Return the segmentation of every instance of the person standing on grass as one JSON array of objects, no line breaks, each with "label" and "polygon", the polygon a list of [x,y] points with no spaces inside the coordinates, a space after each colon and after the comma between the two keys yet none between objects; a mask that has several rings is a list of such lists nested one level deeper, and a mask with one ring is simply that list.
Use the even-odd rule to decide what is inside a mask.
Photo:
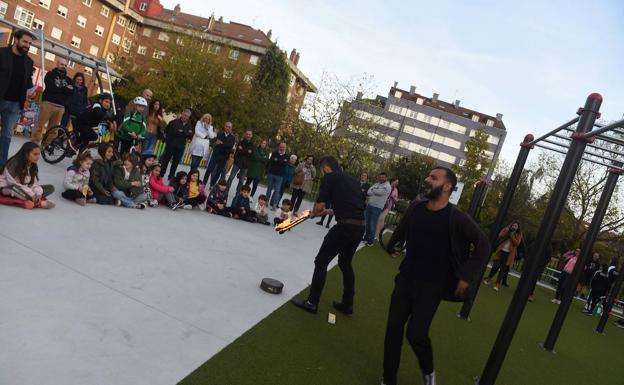
[{"label": "person standing on grass", "polygon": [[164,177],[170,162],[172,163],[169,171],[168,178],[170,181],[176,174],[177,168],[183,154],[186,143],[193,137],[194,131],[193,127],[190,121],[191,112],[188,108],[182,112],[178,118],[169,122],[166,128],[166,146],[160,162],[162,166],[161,171],[161,177]]},{"label": "person standing on grass", "polygon": [[582,312],[589,315],[593,314],[593,312],[596,306],[601,300],[602,297],[606,296],[609,290],[610,284],[608,271],[608,267],[606,264],[602,264],[599,269],[595,271],[594,275],[590,281],[590,288],[591,290],[585,307]]},{"label": "person standing on grass", "polygon": [[364,198],[364,200],[366,200],[368,191],[371,186],[369,182],[368,181],[368,173],[366,172],[362,172],[360,176],[360,183],[362,194]]},{"label": "person standing on grass", "polygon": [[307,155],[305,160],[298,165],[296,169],[292,184],[293,189],[291,199],[293,206],[293,215],[298,216],[300,207],[305,195],[312,191],[312,183],[316,176],[316,170],[313,163],[314,159],[313,155]]},{"label": "person standing on grass", "polygon": [[577,262],[578,257],[580,253],[580,248],[576,251],[565,259],[565,264],[560,274],[556,291],[555,298],[551,301],[557,305],[561,304],[561,300],[563,295],[564,290],[567,284],[572,284],[567,282],[571,275]]},{"label": "person standing on grass", "polygon": [[[435,167],[424,181],[424,191],[428,200],[423,202],[415,202],[410,205],[388,243],[386,250],[392,254],[397,243],[406,242],[406,254],[395,280],[395,286],[391,297],[384,346],[383,376],[385,385],[396,385],[404,334],[418,358],[425,385],[436,385],[436,377],[433,362],[433,354],[429,331],[430,326],[441,300],[463,301],[466,297],[470,285],[480,272],[480,267],[488,257],[490,249],[487,237],[472,218],[449,203],[449,198],[457,183],[457,177],[453,171],[444,167]],[[403,332],[407,322],[407,334]]]},{"label": "person standing on grass", "polygon": [[494,276],[498,273],[498,276],[494,287],[494,291],[499,291],[502,283],[514,262],[518,252],[518,248],[522,242],[522,234],[519,222],[512,222],[510,225],[500,231],[497,240],[499,245],[496,250],[494,259],[494,263],[488,277],[483,281],[487,286]]},{"label": "person standing on grass", "polygon": [[596,272],[601,269],[600,258],[600,253],[594,252],[591,260],[587,262],[583,269],[583,272],[577,290],[580,294],[581,298],[587,298],[587,290],[590,286],[592,280]]},{"label": "person standing on grass", "polygon": [[378,176],[378,182],[371,187],[369,189],[367,193],[368,197],[368,203],[365,214],[366,220],[366,232],[363,240],[367,246],[372,246],[375,239],[378,220],[380,215],[386,204],[388,198],[391,192],[391,186],[387,179],[387,175],[385,172],[381,172]]},{"label": "person standing on grass", "polygon": [[[291,302],[296,306],[314,314],[318,312],[319,303],[325,282],[329,263],[338,255],[338,265],[343,275],[343,292],[342,301],[333,301],[333,307],[343,313],[348,315],[353,313],[353,307],[355,291],[355,276],[352,264],[352,259],[364,233],[364,203],[361,198],[359,182],[343,171],[335,157],[327,156],[320,160],[321,171],[325,174],[320,186],[319,195],[311,213],[312,217],[328,214],[335,214],[337,222],[326,235],[315,259],[315,267],[309,294],[306,300],[293,298]],[[327,210],[325,206],[330,200],[333,204],[333,210]]]},{"label": "person standing on grass", "polygon": [[399,198],[398,186],[399,182],[398,177],[392,177],[389,181],[391,186],[391,190],[390,194],[382,211],[377,222],[375,233],[378,236],[385,224],[385,219],[390,210],[394,207],[397,202]]},{"label": "person standing on grass", "polygon": [[7,161],[13,130],[18,120],[20,111],[22,110],[27,96],[27,91],[33,87],[32,77],[33,73],[33,61],[28,55],[33,36],[30,32],[23,30],[17,30],[13,35],[13,44],[6,47],[0,48],[0,125],[1,129],[0,142],[0,167],[4,166]]}]

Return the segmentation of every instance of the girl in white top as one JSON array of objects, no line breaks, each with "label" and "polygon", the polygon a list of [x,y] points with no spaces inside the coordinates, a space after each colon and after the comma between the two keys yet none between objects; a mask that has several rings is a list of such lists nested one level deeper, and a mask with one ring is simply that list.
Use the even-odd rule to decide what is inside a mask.
[{"label": "girl in white top", "polygon": [[206,112],[196,124],[193,138],[190,145],[191,159],[191,170],[198,168],[202,159],[208,160],[210,152],[209,140],[215,138],[216,134],[212,125],[212,116]]}]

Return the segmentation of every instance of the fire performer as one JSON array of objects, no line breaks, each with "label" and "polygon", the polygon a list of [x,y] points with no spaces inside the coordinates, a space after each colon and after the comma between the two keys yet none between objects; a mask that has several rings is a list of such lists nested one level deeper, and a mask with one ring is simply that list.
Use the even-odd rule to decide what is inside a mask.
[{"label": "fire performer", "polygon": [[[365,229],[364,210],[364,199],[358,180],[343,172],[338,162],[334,157],[326,156],[320,160],[320,167],[324,175],[320,188],[319,195],[311,214],[312,216],[335,215],[337,222],[327,233],[316,257],[314,271],[308,299],[291,299],[293,304],[313,314],[317,314],[319,301],[325,283],[328,265],[338,254],[338,263],[343,275],[343,292],[342,301],[333,301],[333,306],[342,313],[349,315],[353,313],[353,300],[355,292],[355,278],[352,266],[352,258],[363,237]],[[327,202],[332,202],[333,210],[326,209]]]}]

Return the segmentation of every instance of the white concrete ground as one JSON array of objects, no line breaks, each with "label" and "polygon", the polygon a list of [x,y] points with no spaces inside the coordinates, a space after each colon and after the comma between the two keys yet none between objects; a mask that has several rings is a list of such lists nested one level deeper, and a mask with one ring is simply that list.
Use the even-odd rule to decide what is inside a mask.
[{"label": "white concrete ground", "polygon": [[[309,284],[313,268],[313,260],[326,229],[308,222],[280,237],[271,227],[224,218],[193,210],[171,212],[165,208],[139,210],[91,205],[81,207],[60,197],[62,179],[69,160],[57,165],[49,165],[41,160],[40,167],[41,183],[54,184],[57,189],[52,198],[58,205],[54,210],[28,210],[0,205],[0,384],[21,385],[43,384],[84,385],[169,385],[173,385]],[[262,277],[274,277],[285,283],[284,293],[278,296],[268,294],[258,289]],[[25,141],[14,137],[11,154]]]}]

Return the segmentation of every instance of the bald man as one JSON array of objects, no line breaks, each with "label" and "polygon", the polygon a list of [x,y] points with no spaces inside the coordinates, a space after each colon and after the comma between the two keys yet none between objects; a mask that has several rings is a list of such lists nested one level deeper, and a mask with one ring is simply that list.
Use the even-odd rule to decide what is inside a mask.
[{"label": "bald man", "polygon": [[[67,75],[67,67],[68,63],[65,58],[59,57],[57,61],[57,67],[46,74],[44,79],[45,87],[43,94],[41,108],[38,119],[33,129],[32,136],[32,140],[37,143],[41,143],[42,131],[43,127],[47,125],[48,129],[59,125],[63,116],[65,109],[64,104],[73,91],[73,85],[72,81]],[[53,134],[48,138],[47,143],[43,143],[44,147],[54,139],[55,135]]]}]

